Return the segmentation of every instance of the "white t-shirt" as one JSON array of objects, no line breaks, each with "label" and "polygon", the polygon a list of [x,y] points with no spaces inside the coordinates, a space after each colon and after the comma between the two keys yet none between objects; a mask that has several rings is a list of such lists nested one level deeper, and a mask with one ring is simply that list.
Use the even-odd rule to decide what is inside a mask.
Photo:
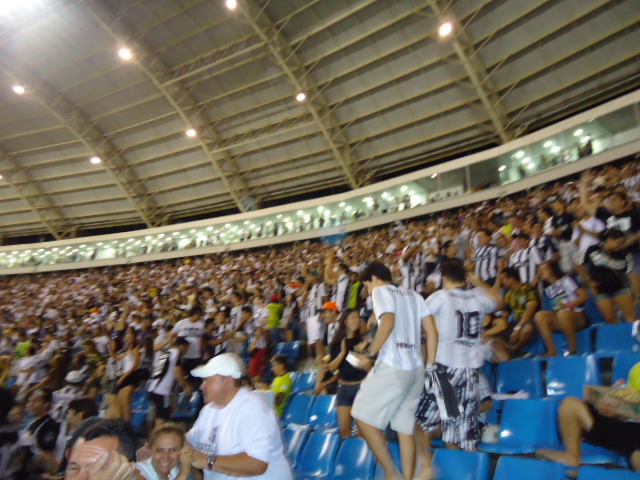
[{"label": "white t-shirt", "polygon": [[[222,409],[211,403],[204,406],[191,430],[187,434],[187,440],[195,448],[205,453],[223,456],[244,453],[268,464],[267,470],[264,474],[245,478],[259,480],[293,480],[291,469],[284,454],[279,426],[274,411],[261,399],[242,387],[232,400]],[[204,475],[205,480],[232,480],[238,477],[205,470]]]},{"label": "white t-shirt", "polygon": [[422,367],[423,363],[421,352],[421,337],[422,319],[430,314],[422,297],[414,291],[388,284],[374,288],[372,294],[373,309],[379,326],[381,322],[381,316],[386,313],[391,313],[395,315],[394,327],[389,337],[380,350],[378,360],[393,368],[400,370],[412,370]]},{"label": "white t-shirt", "polygon": [[78,387],[68,385],[59,390],[54,391],[52,394],[52,400],[50,414],[51,417],[58,422],[65,422],[68,410],[68,405],[71,401],[82,397],[82,390]]},{"label": "white t-shirt", "polygon": [[185,357],[188,359],[199,358],[202,356],[201,347],[201,339],[205,330],[205,325],[203,320],[199,320],[195,322],[191,322],[191,320],[187,318],[179,321],[174,327],[172,331],[176,333],[178,337],[184,337],[189,343],[189,347]]},{"label": "white t-shirt", "polygon": [[496,302],[490,297],[477,288],[466,290],[456,288],[449,290],[440,290],[431,295],[426,301],[427,307],[435,318],[439,337],[438,350],[436,356],[436,362],[449,367],[458,368],[480,368],[484,361],[484,350],[481,345],[482,323],[485,315],[496,310]]},{"label": "white t-shirt", "polygon": [[[158,378],[150,380],[147,389],[149,392],[164,396],[170,395],[172,391],[175,379],[174,371],[179,357],[179,349],[174,347],[169,350],[169,358],[167,359],[168,365],[165,374]],[[154,360],[154,365],[156,365],[156,361],[164,353],[160,351],[155,353]]]}]

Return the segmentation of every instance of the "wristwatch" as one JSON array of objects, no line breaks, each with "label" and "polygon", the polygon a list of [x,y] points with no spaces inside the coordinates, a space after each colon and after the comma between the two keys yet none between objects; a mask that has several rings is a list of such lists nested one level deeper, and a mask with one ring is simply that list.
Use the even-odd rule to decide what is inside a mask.
[{"label": "wristwatch", "polygon": [[367,350],[363,352],[363,355],[369,359],[375,362],[378,356],[379,355],[375,354],[372,353],[368,350]]},{"label": "wristwatch", "polygon": [[214,468],[214,464],[216,460],[217,456],[212,454],[207,456],[207,470],[208,470],[212,471]]}]

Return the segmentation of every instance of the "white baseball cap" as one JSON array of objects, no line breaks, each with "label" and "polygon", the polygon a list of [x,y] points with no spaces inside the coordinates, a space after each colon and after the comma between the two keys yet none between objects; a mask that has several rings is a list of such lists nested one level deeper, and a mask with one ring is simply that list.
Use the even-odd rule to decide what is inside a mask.
[{"label": "white baseball cap", "polygon": [[242,377],[242,371],[241,360],[236,354],[230,353],[225,353],[216,356],[208,361],[207,363],[198,367],[191,371],[191,375],[195,377],[205,378],[216,375],[226,376],[238,379]]},{"label": "white baseball cap", "polygon": [[84,379],[84,375],[81,371],[77,370],[73,370],[75,371],[70,371],[65,377],[65,381],[69,383],[76,384],[81,383]]}]

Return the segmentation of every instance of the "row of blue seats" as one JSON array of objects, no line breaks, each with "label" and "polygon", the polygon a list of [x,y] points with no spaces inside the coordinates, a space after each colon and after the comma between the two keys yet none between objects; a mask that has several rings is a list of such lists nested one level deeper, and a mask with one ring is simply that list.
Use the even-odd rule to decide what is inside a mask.
[{"label": "row of blue seats", "polygon": [[[285,453],[291,462],[296,480],[318,479],[335,480],[381,480],[385,478],[383,470],[363,440],[359,438],[340,439],[337,435],[317,432],[312,433],[288,428],[284,430],[284,441]],[[448,449],[436,449],[433,458],[433,466],[439,480],[489,480],[491,476],[489,456],[487,452],[470,452]],[[498,460],[492,480],[536,480],[540,479],[555,480],[566,480],[567,468],[560,464],[517,457],[503,456]],[[578,480],[640,480],[640,474],[625,470],[607,468],[592,466],[584,466],[579,469]],[[391,443],[389,447],[396,463],[400,469],[399,449],[397,444]]]},{"label": "row of blue seats", "polygon": [[630,370],[636,363],[640,362],[640,353],[618,353],[609,355],[599,355],[595,354],[584,356],[537,358],[518,359],[494,365],[487,364],[482,368],[493,390],[498,393],[512,393],[522,390],[528,392],[531,398],[576,396],[581,398],[584,385],[601,385],[608,382],[603,381],[603,371],[600,367],[601,362],[608,360],[612,361],[611,383],[621,380],[626,382]]},{"label": "row of blue seats", "polygon": [[293,342],[283,342],[277,343],[274,350],[274,354],[282,354],[290,360],[296,360],[300,357],[301,353],[302,341],[295,341]]}]

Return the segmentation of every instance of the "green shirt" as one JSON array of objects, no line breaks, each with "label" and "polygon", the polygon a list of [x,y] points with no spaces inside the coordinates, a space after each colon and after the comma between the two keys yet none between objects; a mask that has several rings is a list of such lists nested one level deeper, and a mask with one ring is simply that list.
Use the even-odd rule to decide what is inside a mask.
[{"label": "green shirt", "polygon": [[267,328],[271,329],[272,328],[280,328],[280,323],[282,319],[282,315],[284,310],[284,306],[280,303],[276,302],[272,302],[267,305],[268,315],[267,324]]},{"label": "green shirt", "polygon": [[278,394],[284,394],[283,400],[281,404],[275,406],[276,412],[278,416],[282,416],[283,411],[289,397],[292,391],[292,385],[293,383],[290,375],[288,372],[280,376],[274,378],[270,388],[277,398]]},{"label": "green shirt", "polygon": [[27,342],[22,342],[18,343],[16,347],[14,352],[15,354],[15,359],[19,359],[25,356],[28,350],[32,345],[33,344],[29,341],[25,341]]}]

